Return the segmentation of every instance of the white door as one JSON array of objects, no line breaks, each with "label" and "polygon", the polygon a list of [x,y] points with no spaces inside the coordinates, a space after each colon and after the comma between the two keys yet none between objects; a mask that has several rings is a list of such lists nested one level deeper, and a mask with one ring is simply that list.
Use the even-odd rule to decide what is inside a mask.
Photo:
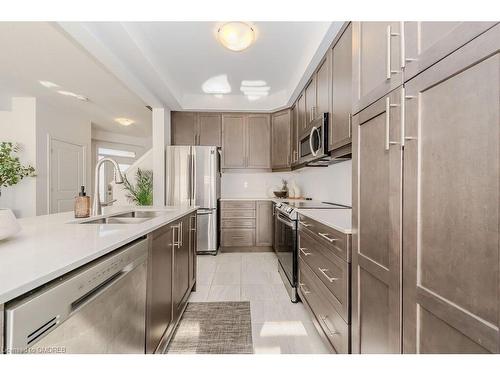
[{"label": "white door", "polygon": [[[80,190],[80,186],[85,185],[85,147],[81,145],[71,143],[55,139],[50,139],[50,153],[49,176],[49,195],[50,213],[55,213],[69,211],[73,210],[74,204],[74,198]],[[89,187],[86,186],[86,192]]]}]

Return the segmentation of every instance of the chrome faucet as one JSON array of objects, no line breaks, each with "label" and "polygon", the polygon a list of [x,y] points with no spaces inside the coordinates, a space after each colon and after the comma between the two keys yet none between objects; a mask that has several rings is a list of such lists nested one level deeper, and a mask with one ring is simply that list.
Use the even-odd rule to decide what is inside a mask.
[{"label": "chrome faucet", "polygon": [[114,167],[114,182],[117,184],[123,184],[123,177],[121,173],[118,165],[116,161],[110,158],[101,158],[97,163],[95,169],[95,176],[94,183],[95,181],[94,192],[94,197],[92,211],[93,216],[102,214],[102,206],[106,206],[111,204],[115,200],[101,204],[100,200],[99,185],[99,170],[102,164],[106,162],[111,162]]}]

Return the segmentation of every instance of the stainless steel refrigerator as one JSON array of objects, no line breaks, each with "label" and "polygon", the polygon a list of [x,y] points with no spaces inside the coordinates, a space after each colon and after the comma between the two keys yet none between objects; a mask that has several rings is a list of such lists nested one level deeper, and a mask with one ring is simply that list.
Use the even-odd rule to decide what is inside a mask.
[{"label": "stainless steel refrigerator", "polygon": [[166,205],[190,205],[199,206],[197,217],[197,247],[199,253],[216,253],[218,246],[218,222],[217,209],[220,196],[220,171],[219,152],[216,146],[168,146],[166,152]]}]

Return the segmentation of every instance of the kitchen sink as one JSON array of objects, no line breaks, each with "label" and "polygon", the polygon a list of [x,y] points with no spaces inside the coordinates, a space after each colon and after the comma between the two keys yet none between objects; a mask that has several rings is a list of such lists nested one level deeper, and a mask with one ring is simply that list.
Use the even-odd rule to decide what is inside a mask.
[{"label": "kitchen sink", "polygon": [[117,218],[152,218],[160,216],[164,214],[164,213],[169,210],[163,210],[161,211],[134,211],[122,213],[114,215],[110,216],[112,217]]},{"label": "kitchen sink", "polygon": [[117,214],[106,217],[98,218],[93,220],[89,220],[77,222],[79,224],[138,224],[152,219],[159,216],[163,215],[168,209],[167,210],[155,211],[131,211]]}]

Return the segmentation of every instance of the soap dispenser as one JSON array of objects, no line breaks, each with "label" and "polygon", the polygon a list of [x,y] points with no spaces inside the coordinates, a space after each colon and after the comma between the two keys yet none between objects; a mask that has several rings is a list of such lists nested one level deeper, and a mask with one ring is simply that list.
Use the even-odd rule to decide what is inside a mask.
[{"label": "soap dispenser", "polygon": [[81,190],[78,195],[79,196],[75,197],[74,212],[75,218],[86,218],[90,216],[90,212],[91,206],[90,197],[86,195],[85,188],[84,186],[81,186]]}]

